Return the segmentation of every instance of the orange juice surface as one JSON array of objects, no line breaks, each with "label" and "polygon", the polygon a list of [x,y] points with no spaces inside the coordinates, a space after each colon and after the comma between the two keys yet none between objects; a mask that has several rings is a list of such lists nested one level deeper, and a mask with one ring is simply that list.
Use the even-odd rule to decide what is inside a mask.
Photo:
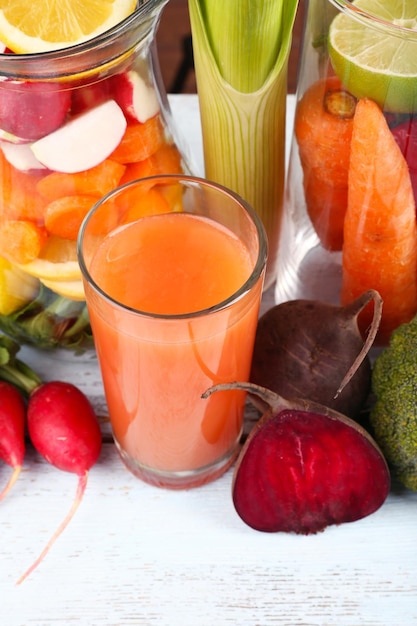
[{"label": "orange juice surface", "polygon": [[195,313],[216,305],[234,294],[249,277],[254,267],[246,246],[229,231],[210,220],[185,213],[169,213],[144,218],[119,228],[104,239],[91,261],[90,274],[105,293],[132,310],[117,306],[109,300],[89,299],[89,313],[99,357],[115,441],[138,466],[164,472],[191,472],[215,463],[235,447],[241,431],[245,395],[238,391],[217,392],[205,401],[200,395],[214,383],[248,379],[262,285],[262,281],[246,295],[224,309],[180,318],[180,314]]}]

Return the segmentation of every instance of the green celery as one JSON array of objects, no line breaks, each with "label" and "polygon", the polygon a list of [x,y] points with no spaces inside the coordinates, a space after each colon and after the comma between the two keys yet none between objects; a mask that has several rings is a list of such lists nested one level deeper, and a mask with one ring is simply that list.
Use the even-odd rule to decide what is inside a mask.
[{"label": "green celery", "polygon": [[224,185],[238,193],[259,213],[267,232],[269,247],[269,257],[266,288],[273,279],[282,213],[285,172],[285,130],[288,59],[291,47],[293,26],[298,2],[291,0],[189,0],[189,7],[196,74],[202,126],[205,170],[206,177]]}]

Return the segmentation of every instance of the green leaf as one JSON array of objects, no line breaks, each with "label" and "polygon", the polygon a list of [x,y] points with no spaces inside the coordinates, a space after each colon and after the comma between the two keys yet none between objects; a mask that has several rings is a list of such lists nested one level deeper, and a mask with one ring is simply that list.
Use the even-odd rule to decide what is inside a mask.
[{"label": "green leaf", "polygon": [[62,347],[70,348],[80,351],[85,347],[93,346],[92,334],[85,302],[77,302],[57,295],[50,290],[42,286],[37,297],[27,305],[13,314],[6,316],[0,316],[0,328],[11,337],[43,349]]}]

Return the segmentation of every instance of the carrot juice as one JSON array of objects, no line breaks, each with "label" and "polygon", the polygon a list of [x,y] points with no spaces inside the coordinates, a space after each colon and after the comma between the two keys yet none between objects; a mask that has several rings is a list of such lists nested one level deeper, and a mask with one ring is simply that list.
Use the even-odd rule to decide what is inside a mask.
[{"label": "carrot juice", "polygon": [[148,216],[118,227],[100,241],[90,258],[88,271],[95,285],[86,280],[86,296],[115,442],[127,466],[139,477],[154,484],[174,488],[192,487],[211,480],[225,471],[235,458],[242,429],[245,395],[240,391],[222,391],[202,400],[201,394],[215,383],[248,380],[262,288],[263,270],[258,274],[250,289],[243,289],[238,297],[234,297],[254,276],[254,256],[241,238],[223,225],[208,217],[185,212],[172,212]]}]

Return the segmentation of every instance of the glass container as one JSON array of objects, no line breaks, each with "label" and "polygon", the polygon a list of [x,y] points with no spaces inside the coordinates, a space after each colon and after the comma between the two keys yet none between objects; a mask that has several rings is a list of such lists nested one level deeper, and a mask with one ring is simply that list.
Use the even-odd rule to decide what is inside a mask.
[{"label": "glass container", "polygon": [[[248,380],[261,299],[267,253],[266,235],[260,218],[246,202],[234,193],[210,181],[189,176],[170,176],[144,178],[123,186],[104,197],[89,214],[80,231],[78,253],[114,439],[122,460],[137,477],[160,487],[183,489],[199,486],[217,478],[230,467],[239,452],[245,406],[245,394],[236,390],[220,391],[205,399],[201,395],[214,384]],[[115,207],[125,207],[119,224],[114,222]]]},{"label": "glass container", "polygon": [[[368,289],[378,290],[384,300],[384,312],[376,344],[386,345],[394,328],[414,317],[417,309],[417,233],[415,211],[415,194],[417,190],[417,15],[415,2],[381,3],[374,0],[311,0],[308,5],[296,101],[294,128],[286,187],[285,206],[277,267],[276,302],[300,298],[315,299],[344,305]],[[372,315],[371,309],[360,321],[364,332]]]},{"label": "glass container", "polygon": [[0,328],[20,341],[42,348],[70,347],[80,349],[93,344],[76,253],[76,239],[82,219],[99,198],[119,185],[138,178],[163,173],[189,172],[186,158],[175,129],[159,68],[155,37],[161,14],[167,0],[139,1],[136,11],[120,24],[90,41],[63,50],[26,55],[5,52],[0,58]]}]

